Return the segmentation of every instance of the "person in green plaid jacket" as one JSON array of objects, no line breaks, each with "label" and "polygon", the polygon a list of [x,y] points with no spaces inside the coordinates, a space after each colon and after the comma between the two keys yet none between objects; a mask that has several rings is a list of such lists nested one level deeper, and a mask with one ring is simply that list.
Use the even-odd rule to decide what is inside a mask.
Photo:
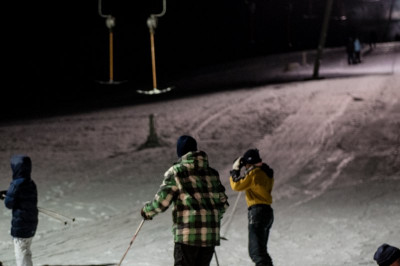
[{"label": "person in green plaid jacket", "polygon": [[177,152],[179,159],[164,175],[164,179],[160,187],[153,200],[145,204],[141,211],[142,218],[149,220],[159,213],[164,212],[173,203],[172,217],[173,215],[174,252],[175,266],[209,266],[216,246],[220,244],[220,222],[225,211],[229,206],[224,186],[220,183],[219,173],[214,169],[209,166],[208,158],[205,152],[197,150],[197,143],[195,139],[190,136],[180,136],[177,142]]}]

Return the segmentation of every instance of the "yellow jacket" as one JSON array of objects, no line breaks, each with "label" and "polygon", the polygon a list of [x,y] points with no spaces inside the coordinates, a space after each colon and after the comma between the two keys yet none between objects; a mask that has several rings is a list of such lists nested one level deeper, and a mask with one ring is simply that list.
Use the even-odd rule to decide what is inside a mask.
[{"label": "yellow jacket", "polygon": [[272,197],[271,193],[273,188],[274,182],[274,178],[270,177],[259,167],[249,168],[244,177],[236,181],[233,180],[232,175],[230,178],[230,184],[232,189],[236,191],[245,191],[246,195],[246,200],[248,207],[257,204],[265,204],[269,205],[272,204]]}]

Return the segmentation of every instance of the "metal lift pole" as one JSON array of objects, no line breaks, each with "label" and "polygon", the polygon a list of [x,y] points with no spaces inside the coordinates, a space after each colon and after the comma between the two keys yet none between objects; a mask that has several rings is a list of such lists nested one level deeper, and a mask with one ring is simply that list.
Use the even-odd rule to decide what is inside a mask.
[{"label": "metal lift pole", "polygon": [[111,16],[108,16],[106,20],[106,24],[109,29],[109,82],[113,82],[114,80],[114,69],[113,44],[113,28],[115,25],[115,18]]},{"label": "metal lift pole", "polygon": [[155,53],[155,43],[154,39],[155,31],[158,22],[158,18],[162,17],[166,12],[166,0],[163,0],[163,9],[161,13],[157,14],[151,14],[149,18],[147,20],[147,25],[149,29],[150,33],[151,54],[152,68],[153,89],[151,90],[137,90],[138,93],[151,95],[164,93],[169,91],[173,88],[169,87],[161,90],[157,88],[156,64]]},{"label": "metal lift pole", "polygon": [[[153,87],[153,89],[157,89],[157,85],[156,70],[155,52],[154,32],[154,28],[149,26],[150,32],[150,36],[151,50],[152,68]],[[150,23],[152,23],[151,21]],[[149,25],[149,22],[148,23]]]},{"label": "metal lift pole", "polygon": [[113,84],[118,84],[121,82],[115,82],[114,79],[114,52],[113,54],[114,48],[114,43],[113,38],[114,40],[113,29],[116,24],[115,20],[117,19],[111,15],[106,15],[102,13],[102,0],[98,0],[98,12],[100,16],[100,17],[105,18],[105,22],[106,26],[109,30],[109,80],[108,82],[104,82],[102,83]]},{"label": "metal lift pole", "polygon": [[317,53],[314,65],[313,79],[318,79],[319,77],[319,73],[320,61],[323,51],[324,45],[325,47],[325,42],[328,28],[329,22],[331,15],[333,0],[327,0],[326,3],[325,13],[322,27],[321,32],[320,39],[317,51]]}]

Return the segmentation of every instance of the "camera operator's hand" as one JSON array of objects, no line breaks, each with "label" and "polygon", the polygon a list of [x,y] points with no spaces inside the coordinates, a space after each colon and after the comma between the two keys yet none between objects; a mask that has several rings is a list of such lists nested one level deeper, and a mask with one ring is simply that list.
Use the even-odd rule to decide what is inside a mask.
[{"label": "camera operator's hand", "polygon": [[234,162],[232,167],[232,171],[231,169],[230,174],[234,180],[240,177],[240,170],[243,166],[242,159],[242,157],[238,157]]}]

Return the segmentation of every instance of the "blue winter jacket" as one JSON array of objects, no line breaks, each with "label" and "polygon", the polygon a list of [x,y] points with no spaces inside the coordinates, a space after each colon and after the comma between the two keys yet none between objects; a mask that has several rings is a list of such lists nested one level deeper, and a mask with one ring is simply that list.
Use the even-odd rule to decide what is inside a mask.
[{"label": "blue winter jacket", "polygon": [[12,209],[12,219],[11,236],[18,238],[29,238],[34,236],[37,228],[38,222],[37,193],[37,189],[35,184],[31,177],[31,173],[32,165],[31,160],[28,156],[22,155],[16,155],[11,158],[11,167],[13,174],[13,179],[6,194],[5,205],[7,208]]}]

